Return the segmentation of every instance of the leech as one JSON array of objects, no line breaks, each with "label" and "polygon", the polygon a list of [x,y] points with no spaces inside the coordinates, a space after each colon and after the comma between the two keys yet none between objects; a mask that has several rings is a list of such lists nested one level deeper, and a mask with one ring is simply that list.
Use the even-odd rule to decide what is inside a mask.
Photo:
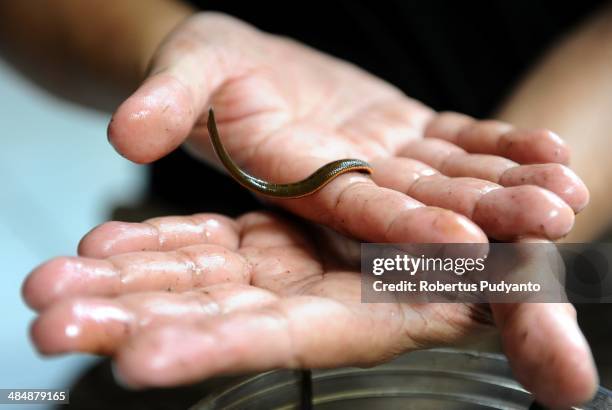
[{"label": "leech", "polygon": [[252,176],[241,169],[237,165],[228,154],[221,141],[218,131],[212,107],[209,111],[209,116],[207,125],[209,133],[215,152],[224,166],[233,178],[240,184],[249,189],[268,196],[286,198],[297,198],[306,196],[314,193],[321,189],[338,176],[348,172],[358,172],[370,174],[374,171],[368,162],[357,159],[343,159],[334,161],[322,166],[307,178],[298,182],[283,184],[269,182]]}]

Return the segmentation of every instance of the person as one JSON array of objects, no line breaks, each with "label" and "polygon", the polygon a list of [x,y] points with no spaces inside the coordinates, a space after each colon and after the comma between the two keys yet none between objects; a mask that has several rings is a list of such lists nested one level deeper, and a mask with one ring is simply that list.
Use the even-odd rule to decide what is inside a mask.
[{"label": "person", "polygon": [[[602,230],[606,217],[604,176],[610,172],[603,147],[608,117],[601,114],[610,101],[606,54],[610,11],[602,10],[571,34],[518,87],[493,120],[477,120],[465,114],[437,112],[362,69],[290,39],[262,31],[232,16],[213,12],[196,12],[185,4],[169,0],[84,2],[61,0],[42,6],[40,2],[4,2],[0,7],[0,36],[4,53],[40,83],[67,98],[97,106],[113,106],[126,90],[137,89],[117,107],[108,127],[109,140],[121,155],[140,164],[158,160],[182,144],[207,164],[218,168],[205,128],[207,107],[214,106],[227,150],[239,164],[261,178],[282,182],[300,179],[328,161],[345,157],[364,158],[376,168],[372,178],[354,173],[342,175],[317,194],[296,200],[275,200],[270,203],[315,224],[311,229],[278,213],[252,212],[235,219],[215,214],[157,218],[140,223],[107,222],[88,233],[79,244],[79,257],[56,258],[35,269],[24,284],[25,301],[41,313],[33,326],[33,342],[45,355],[77,351],[102,353],[115,356],[118,378],[135,387],[176,385],[224,373],[259,371],[276,367],[324,367],[374,364],[414,349],[453,344],[497,328],[516,377],[545,405],[568,406],[586,401],[594,392],[598,380],[590,350],[576,322],[575,311],[569,304],[493,304],[488,307],[452,304],[360,304],[358,275],[328,254],[326,226],[342,234],[331,241],[343,246],[350,238],[372,242],[470,242],[560,239],[570,233],[575,216],[590,199],[584,183],[567,166],[570,146],[575,150],[574,165],[591,190],[592,203],[573,238],[591,238]],[[208,197],[232,202],[207,179],[185,174],[175,179],[182,190],[203,192]],[[590,143],[577,144],[587,123]],[[541,126],[561,131],[565,141]]]}]

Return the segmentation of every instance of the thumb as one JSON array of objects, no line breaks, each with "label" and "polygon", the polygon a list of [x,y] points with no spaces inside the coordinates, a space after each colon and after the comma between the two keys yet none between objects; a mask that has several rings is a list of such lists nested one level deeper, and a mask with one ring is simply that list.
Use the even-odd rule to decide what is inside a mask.
[{"label": "thumb", "polygon": [[108,137],[109,141],[121,155],[137,163],[148,163],[160,158],[178,147],[189,133],[197,116],[197,109],[190,92],[190,87],[171,74],[165,73],[153,76],[145,81],[134,94],[122,103],[114,114],[109,124],[108,131]]},{"label": "thumb", "polygon": [[152,61],[150,74],[136,91],[120,105],[113,115],[108,127],[108,140],[120,154],[136,163],[147,163],[157,160],[175,149],[187,138],[198,119],[207,106],[210,96],[232,73],[227,67],[233,67],[233,64],[220,64],[219,52],[223,51],[225,58],[231,59],[231,53],[223,49],[223,44],[212,44],[196,32],[200,25],[197,18],[189,19],[171,33],[162,43]]},{"label": "thumb", "polygon": [[491,304],[493,314],[501,332],[502,342],[515,376],[528,390],[532,391],[538,401],[554,408],[567,408],[587,402],[594,394],[599,381],[589,347],[577,324],[575,311],[570,304],[544,303],[525,303],[523,304]]}]

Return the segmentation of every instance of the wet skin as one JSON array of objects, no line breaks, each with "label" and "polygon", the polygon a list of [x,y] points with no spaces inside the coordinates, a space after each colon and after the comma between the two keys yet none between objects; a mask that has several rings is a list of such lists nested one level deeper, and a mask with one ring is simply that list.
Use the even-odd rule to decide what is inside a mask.
[{"label": "wet skin", "polygon": [[218,132],[223,136],[223,145],[238,167],[263,180],[283,184],[302,180],[327,163],[343,158],[359,158],[377,170],[371,177],[355,172],[341,173],[318,191],[299,199],[267,198],[292,213],[368,242],[483,242],[489,237],[504,241],[532,235],[553,240],[565,236],[574,224],[574,214],[588,203],[588,192],[578,177],[564,165],[569,161],[569,149],[557,135],[545,129],[520,129],[499,121],[481,121],[455,113],[438,114],[384,82],[358,68],[287,39],[270,35],[229,17],[213,13],[202,13],[189,18],[162,43],[151,64],[150,75],[139,89],[117,109],[109,126],[109,139],[124,156],[136,162],[150,162],[170,152],[183,142],[197,155],[213,165],[219,166],[207,128],[209,106],[216,107]]},{"label": "wet skin", "polygon": [[[199,13],[187,19],[163,41],[153,58],[149,77],[117,110],[108,128],[109,139],[118,151],[134,162],[147,163],[162,157],[183,143],[210,164],[218,166],[206,124],[210,105],[218,110],[217,124],[227,152],[239,167],[266,181],[289,183],[304,179],[320,167],[339,158],[360,158],[377,171],[370,176],[355,172],[342,173],[313,194],[293,199],[269,197],[270,201],[300,217],[365,242],[486,242],[488,237],[510,241],[528,237],[556,240],[571,231],[575,214],[588,204],[589,193],[580,179],[568,168],[569,149],[557,135],[545,129],[519,129],[501,121],[483,121],[455,113],[437,113],[361,69],[287,39],[267,34],[230,17],[213,13]],[[266,370],[277,367],[326,367],[376,363],[412,349],[460,342],[469,335],[498,328],[516,377],[549,406],[567,407],[589,397],[597,379],[590,353],[576,323],[573,307],[563,304],[491,305],[491,315],[477,306],[449,305],[360,304],[358,272],[346,265],[335,266],[317,251],[325,250],[323,238],[270,214],[248,214],[234,221],[217,215],[160,218],[139,224],[112,222],[96,228],[82,240],[78,258],[56,258],[35,269],[23,287],[27,302],[41,313],[33,326],[33,341],[44,354],[84,351],[114,355],[119,375],[134,386],[174,385],[224,373]],[[185,175],[187,189],[202,189],[201,184],[187,185],[197,176]],[[333,234],[342,245],[350,240]]]},{"label": "wet skin", "polygon": [[517,378],[549,403],[579,400],[589,395],[596,380],[589,349],[577,325],[574,310],[570,304],[501,304],[485,305],[455,304],[361,303],[361,281],[359,271],[348,262],[360,243],[315,227],[307,227],[270,213],[249,213],[235,220],[212,214],[156,218],[140,223],[107,222],[86,234],[79,247],[79,257],[63,257],[50,260],[33,271],[24,285],[25,300],[40,313],[31,330],[34,343],[43,354],[57,354],[80,351],[114,356],[118,375],[132,387],[171,386],[221,374],[260,371],[278,367],[328,367],[352,365],[370,366],[415,349],[460,343],[471,337],[481,337],[498,329]]},{"label": "wet skin", "polygon": [[250,175],[237,166],[225,149],[222,143],[221,138],[218,132],[213,109],[209,109],[208,125],[208,129],[211,140],[216,153],[219,159],[226,169],[235,180],[246,188],[264,195],[268,196],[284,198],[297,198],[313,194],[339,176],[348,172],[353,172],[372,173],[372,168],[367,162],[356,159],[343,159],[334,161],[324,165],[304,180],[295,183],[281,184],[265,181]]}]

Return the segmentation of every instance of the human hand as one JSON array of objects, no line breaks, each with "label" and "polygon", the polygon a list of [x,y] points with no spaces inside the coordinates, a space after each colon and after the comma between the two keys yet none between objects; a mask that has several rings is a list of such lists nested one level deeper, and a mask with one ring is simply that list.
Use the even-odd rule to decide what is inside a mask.
[{"label": "human hand", "polygon": [[370,366],[411,350],[455,343],[497,327],[516,376],[544,404],[565,408],[585,400],[592,394],[597,378],[589,349],[577,325],[574,309],[568,304],[501,304],[487,305],[453,304],[361,303],[361,281],[359,271],[340,261],[350,259],[351,243],[344,237],[294,223],[268,213],[251,213],[234,220],[214,214],[158,218],[138,223],[107,222],[86,234],[79,247],[80,257],[53,259],[34,270],[24,285],[24,296],[28,304],[40,312],[31,330],[34,343],[44,355],[80,351],[114,356],[118,376],[125,382],[136,387],[167,386],[187,383],[222,374],[261,371],[279,367],[316,368],[352,365]]},{"label": "human hand", "polygon": [[576,175],[562,164],[568,162],[569,152],[559,137],[546,130],[517,130],[505,123],[475,120],[455,113],[437,114],[380,80],[352,66],[287,39],[263,33],[231,17],[213,13],[202,13],[192,16],[167,37],[152,60],[150,77],[116,112],[109,126],[109,139],[121,154],[136,162],[154,161],[186,141],[191,150],[211,163],[216,163],[206,128],[208,106],[214,106],[224,144],[238,164],[257,177],[276,182],[293,182],[304,178],[325,163],[342,158],[358,158],[370,162],[375,170],[372,178],[354,173],[344,174],[316,194],[294,200],[273,200],[278,204],[303,217],[369,242],[484,242],[488,236],[504,241],[527,235],[556,239],[570,231],[575,213],[588,202],[588,192]]}]

